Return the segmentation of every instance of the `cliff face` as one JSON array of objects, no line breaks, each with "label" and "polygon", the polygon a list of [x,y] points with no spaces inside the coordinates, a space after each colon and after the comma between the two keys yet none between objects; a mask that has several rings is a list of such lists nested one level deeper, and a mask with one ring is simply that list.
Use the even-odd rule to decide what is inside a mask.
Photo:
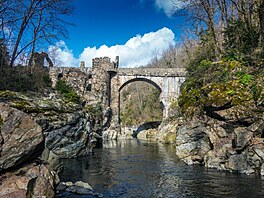
[{"label": "cliff face", "polygon": [[[30,193],[31,195],[52,197],[55,192],[51,193],[58,181],[57,175],[50,167],[58,171],[60,170],[59,158],[72,158],[89,154],[95,145],[95,136],[100,138],[101,127],[109,120],[103,119],[103,112],[98,109],[92,107],[86,108],[79,104],[72,103],[65,100],[54,93],[47,94],[47,96],[33,95],[27,96],[16,92],[2,91],[0,94],[0,154],[0,164],[1,186],[0,195],[10,197],[20,192],[26,196]],[[22,180],[25,181],[23,186],[15,185],[11,185],[13,179],[18,183]],[[41,191],[41,184],[46,185],[46,191]],[[49,166],[44,162],[49,161]],[[105,112],[109,115],[109,111]]]},{"label": "cliff face", "polygon": [[29,115],[12,107],[8,104],[4,103],[0,103],[0,180],[0,197],[24,197],[41,196],[54,197],[54,187],[59,180],[57,175],[47,164],[43,164],[38,160],[36,158],[41,155],[44,148],[44,136],[40,125]]}]

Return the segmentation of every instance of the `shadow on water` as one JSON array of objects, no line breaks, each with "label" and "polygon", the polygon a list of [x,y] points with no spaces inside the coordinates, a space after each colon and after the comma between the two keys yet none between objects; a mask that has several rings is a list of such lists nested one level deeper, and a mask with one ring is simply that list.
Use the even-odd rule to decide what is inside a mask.
[{"label": "shadow on water", "polygon": [[[264,194],[264,181],[260,178],[256,176],[239,175],[225,172],[221,172],[211,169],[207,169],[200,166],[187,166],[176,157],[175,153],[175,149],[173,145],[164,145],[152,142],[135,140],[113,141],[108,141],[103,144],[103,148],[94,150],[96,155],[77,159],[67,159],[63,160],[65,168],[61,176],[61,181],[82,181],[87,182],[93,187],[95,191],[101,193],[106,197],[121,197],[125,198],[132,197],[151,197],[155,198],[162,197],[262,197]],[[67,197],[88,197],[86,196],[70,195]]]}]

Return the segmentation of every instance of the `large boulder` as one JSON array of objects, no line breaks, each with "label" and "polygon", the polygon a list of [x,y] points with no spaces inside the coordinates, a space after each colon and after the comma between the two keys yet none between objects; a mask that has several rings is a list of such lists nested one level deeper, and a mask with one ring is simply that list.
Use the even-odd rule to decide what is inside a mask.
[{"label": "large boulder", "polygon": [[9,106],[9,105],[4,103],[0,103],[0,116],[1,120],[0,133],[0,172],[6,169],[13,168],[11,167],[17,166],[34,158],[41,154],[43,150],[44,146],[44,137],[42,133],[42,128],[34,121],[32,117],[25,113]]},{"label": "large boulder", "polygon": [[156,140],[157,134],[158,134],[158,130],[156,129],[147,129],[149,130],[144,130],[140,132],[137,134],[137,138],[141,140]]},{"label": "large boulder", "polygon": [[175,120],[170,122],[166,121],[163,121],[158,128],[159,132],[157,138],[160,142],[165,143],[175,143],[176,139],[176,132],[178,128],[180,120]]},{"label": "large boulder", "polygon": [[187,121],[176,130],[176,153],[186,164],[203,164],[207,167],[211,168],[215,168],[219,170],[227,170],[232,172],[236,172],[248,174],[254,173],[263,175],[264,153],[264,139],[254,136],[254,132],[262,128],[261,124],[255,122],[248,126],[243,125],[244,123],[239,125],[231,122],[218,120],[210,117],[204,116],[205,117],[195,118]]},{"label": "large boulder", "polygon": [[176,153],[185,163],[190,164],[199,164],[203,163],[204,157],[205,156],[207,152],[209,152],[211,148],[209,139],[206,133],[205,134],[206,129],[203,125],[203,124],[198,122],[194,122],[189,125],[184,125],[179,127],[176,134]]},{"label": "large boulder", "polygon": [[38,164],[32,163],[22,168],[12,172],[8,172],[0,176],[0,198],[10,198],[17,197],[21,198],[32,197],[51,197],[49,198],[55,197],[55,190],[56,186],[59,182],[58,175],[47,166],[43,164]]},{"label": "large boulder", "polygon": [[[99,121],[93,118],[92,112],[89,112],[82,104],[70,102],[61,97],[60,95],[53,92],[45,95],[33,94],[29,96],[15,92],[5,91],[0,93],[0,99],[4,101],[10,106],[25,113],[30,116],[32,116],[42,129],[45,139],[45,148],[60,158],[72,158],[85,155],[89,152],[89,147],[91,147],[89,139],[90,134],[98,131],[95,131],[94,127]],[[48,160],[44,155],[43,159]],[[46,151],[46,156],[50,155]],[[1,135],[0,137],[0,143],[1,141]]]},{"label": "large boulder", "polygon": [[71,158],[79,156],[82,156],[86,154],[86,148],[88,140],[89,135],[86,129],[87,121],[83,112],[77,112],[67,116],[63,115],[68,118],[63,119],[61,114],[60,119],[54,119],[55,117],[49,119],[48,125],[49,127],[44,130],[44,133],[46,141],[46,147],[55,154],[60,157],[65,158]]}]

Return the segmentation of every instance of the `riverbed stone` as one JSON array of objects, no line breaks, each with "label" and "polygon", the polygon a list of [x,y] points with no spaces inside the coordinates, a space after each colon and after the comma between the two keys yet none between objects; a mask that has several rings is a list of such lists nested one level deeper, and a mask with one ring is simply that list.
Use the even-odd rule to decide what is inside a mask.
[{"label": "riverbed stone", "polygon": [[65,190],[69,192],[78,194],[83,195],[93,195],[93,192],[91,190],[78,186],[73,186],[69,187]]},{"label": "riverbed stone", "polygon": [[0,197],[8,198],[19,197],[23,198],[30,197],[53,197],[56,195],[54,190],[59,181],[58,175],[53,171],[46,165],[42,164],[37,165],[33,163],[16,170],[17,171],[8,172],[0,176]]},{"label": "riverbed stone", "polygon": [[76,186],[78,186],[89,190],[93,191],[93,189],[89,184],[82,181],[78,181],[73,184]]},{"label": "riverbed stone", "polygon": [[149,130],[144,130],[140,132],[137,134],[137,138],[143,140],[156,140],[157,134],[158,134],[158,130],[156,129],[147,129]]},{"label": "riverbed stone", "polygon": [[238,154],[230,156],[226,164],[227,169],[233,172],[233,171],[241,173],[245,173],[247,174],[254,173],[254,170],[249,166],[248,165],[247,160],[245,155],[241,154]]}]

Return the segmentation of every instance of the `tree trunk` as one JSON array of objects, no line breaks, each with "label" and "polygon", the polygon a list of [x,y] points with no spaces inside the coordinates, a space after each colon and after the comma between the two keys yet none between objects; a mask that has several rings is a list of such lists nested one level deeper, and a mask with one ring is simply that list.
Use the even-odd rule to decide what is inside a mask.
[{"label": "tree trunk", "polygon": [[42,0],[38,0],[37,4],[36,1],[37,0],[31,0],[30,4],[25,15],[24,16],[21,24],[19,30],[18,37],[17,37],[13,52],[11,56],[11,58],[9,66],[12,67],[14,64],[15,60],[19,54],[17,54],[18,48],[23,35],[24,31],[26,28],[31,17],[32,17],[34,10],[36,7],[41,1]]},{"label": "tree trunk", "polygon": [[259,9],[259,14],[260,30],[260,34],[259,45],[264,51],[264,0],[261,0],[261,3]]}]

